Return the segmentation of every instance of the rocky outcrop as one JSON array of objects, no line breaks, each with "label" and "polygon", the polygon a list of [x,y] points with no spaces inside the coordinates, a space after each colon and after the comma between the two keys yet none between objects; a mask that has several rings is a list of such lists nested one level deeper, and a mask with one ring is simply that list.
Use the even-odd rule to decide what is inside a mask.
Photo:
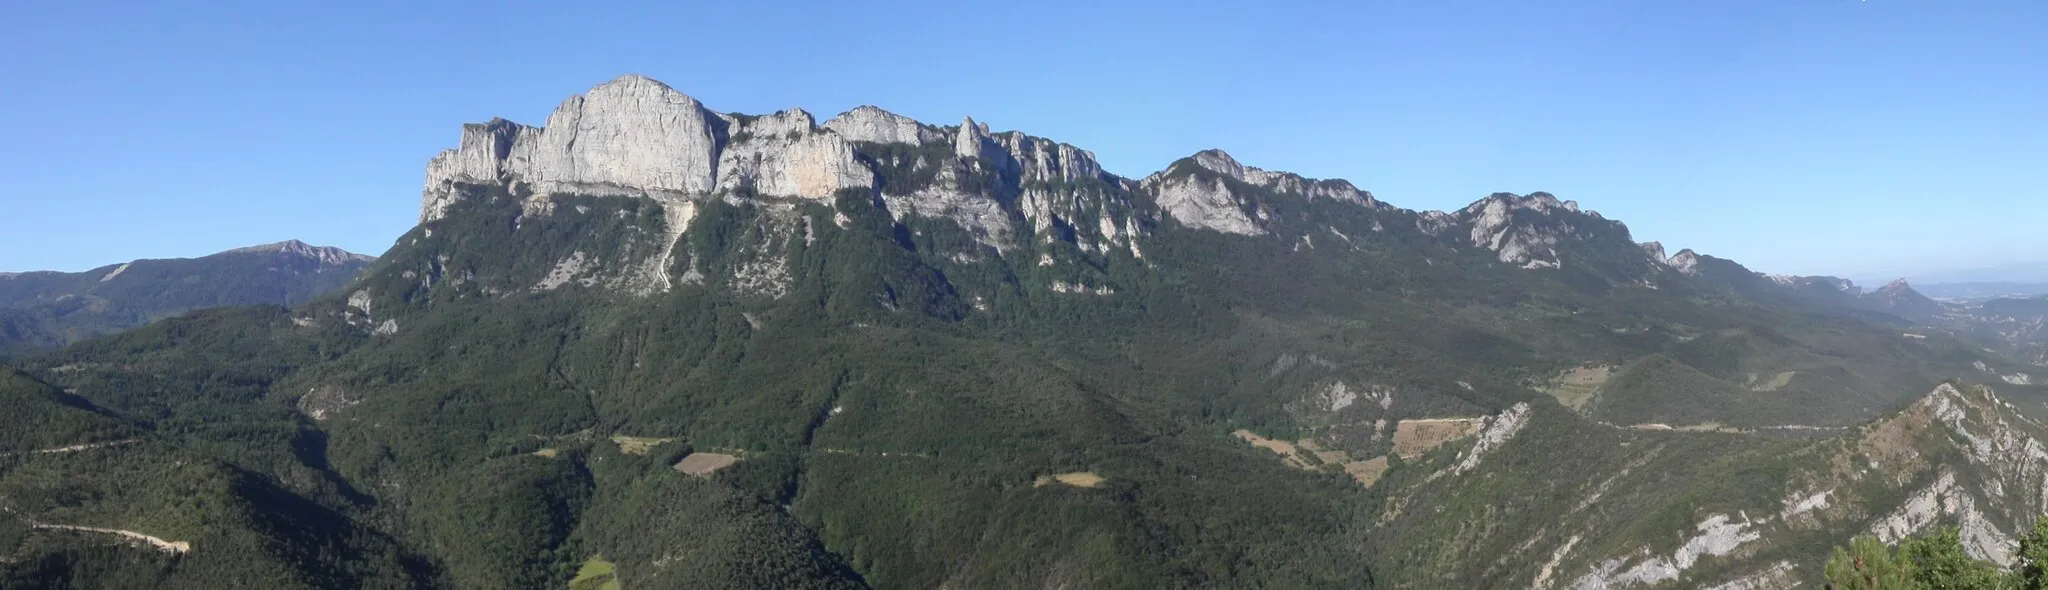
[{"label": "rocky outcrop", "polygon": [[1478,466],[1483,458],[1504,445],[1527,424],[1532,409],[1527,402],[1518,402],[1507,410],[1497,415],[1485,418],[1475,446],[1461,453],[1458,463],[1452,470],[1452,474],[1461,474],[1470,471]]},{"label": "rocky outcrop", "polygon": [[755,119],[713,113],[692,98],[652,79],[631,74],[605,83],[562,103],[548,118],[545,127],[533,128],[500,119],[465,126],[459,146],[436,156],[428,165],[421,221],[437,220],[457,196],[452,183],[522,183],[538,198],[561,193],[645,196],[672,202],[740,191],[769,196],[825,199],[840,189],[872,187],[873,173],[854,159],[852,148],[834,132],[816,128],[810,115],[797,109]]},{"label": "rocky outcrop", "polygon": [[[1615,558],[1598,564],[1593,572],[1579,578],[1570,586],[1575,590],[1584,590],[1651,586],[1679,579],[1682,574],[1704,558],[1730,554],[1743,544],[1760,539],[1761,535],[1752,529],[1753,524],[1746,519],[1736,520],[1725,514],[1715,514],[1694,526],[1698,531],[1668,556],[1648,554],[1647,549],[1637,556]],[[1635,557],[1642,557],[1641,561],[1630,564]]]},{"label": "rocky outcrop", "polygon": [[1661,262],[1665,265],[1684,275],[1694,275],[1698,274],[1699,254],[1688,248],[1681,251]]},{"label": "rocky outcrop", "polygon": [[353,253],[336,247],[313,246],[298,240],[288,240],[280,242],[233,249],[224,252],[251,254],[274,253],[312,260],[323,266],[342,266],[355,263],[366,263],[375,260],[375,257]]},{"label": "rocky outcrop", "polygon": [[1906,280],[1900,279],[1862,296],[1859,301],[1863,307],[1915,320],[1929,320],[1944,313],[1944,308],[1937,302],[1915,291]]},{"label": "rocky outcrop", "polygon": [[[528,201],[526,215],[549,215],[553,197],[564,194],[641,196],[662,202],[671,235],[680,235],[697,202],[711,198],[827,201],[847,190],[870,191],[893,214],[952,220],[998,252],[1024,246],[1017,236],[1070,241],[1094,255],[1122,248],[1142,258],[1139,240],[1147,230],[1168,217],[1184,227],[1247,236],[1271,234],[1274,216],[1289,210],[1272,199],[1283,196],[1394,212],[1369,193],[1341,180],[1323,180],[1247,166],[1218,149],[1199,152],[1137,182],[1104,172],[1092,153],[1074,146],[1014,131],[998,132],[969,117],[956,126],[933,126],[871,106],[856,107],[820,124],[799,108],[759,117],[715,112],[671,87],[644,77],[628,74],[564,101],[539,127],[497,119],[464,127],[458,146],[433,157],[427,168],[420,220],[438,220],[463,193],[456,184],[495,184]],[[1620,225],[1540,191],[1524,197],[1500,192],[1453,213],[1412,211],[1414,228],[1430,236],[1457,240],[1492,252],[1499,261],[1533,269],[1559,267],[1569,243]],[[1374,214],[1366,228],[1385,232],[1382,220],[1412,223],[1403,217]],[[1653,251],[1657,263],[1683,267],[1687,251],[1668,259]],[[668,278],[651,271],[649,289],[661,291]],[[648,264],[663,270],[671,257],[665,254]],[[1312,239],[1300,236],[1301,247],[1314,248]],[[1337,233],[1347,243],[1357,236]]]},{"label": "rocky outcrop", "polygon": [[[1563,264],[1557,251],[1560,241],[1578,235],[1579,227],[1558,213],[1582,214],[1576,202],[1559,200],[1547,193],[1537,192],[1524,197],[1508,193],[1497,193],[1473,203],[1455,214],[1458,219],[1469,227],[1468,238],[1472,245],[1495,252],[1500,262],[1521,265],[1526,268],[1555,268]],[[1597,214],[1588,213],[1591,217],[1598,218]]]},{"label": "rocky outcrop", "polygon": [[1671,268],[1682,274],[1691,275],[1696,275],[1699,261],[1699,255],[1691,249],[1683,249],[1676,254],[1667,257],[1664,246],[1659,242],[1653,242],[1639,244],[1652,261],[1660,265]]},{"label": "rocky outcrop", "polygon": [[1262,193],[1297,196],[1311,200],[1331,200],[1372,208],[1385,208],[1370,195],[1341,180],[1317,180],[1290,173],[1270,171],[1241,164],[1224,151],[1211,149],[1196,153],[1145,179],[1140,185],[1155,197],[1160,208],[1165,214],[1186,226],[1242,235],[1267,234],[1264,224],[1266,216]]},{"label": "rocky outcrop", "polygon": [[873,186],[874,173],[855,158],[853,148],[835,133],[817,131],[811,116],[799,108],[741,123],[734,141],[725,146],[718,159],[716,188],[726,192],[748,192],[769,196],[828,199],[841,189],[866,189]]},{"label": "rocky outcrop", "polygon": [[887,144],[900,144],[919,145],[943,139],[943,135],[939,130],[909,118],[898,115],[873,106],[864,105],[841,114],[822,125],[848,141]]},{"label": "rocky outcrop", "polygon": [[[862,158],[860,144],[921,146],[951,141],[954,158],[942,161],[892,162],[935,172],[923,185],[896,188],[880,195],[893,212],[953,219],[998,248],[1010,246],[1012,218],[1023,218],[1044,236],[1057,224],[1109,230],[1088,247],[1098,250],[1108,243],[1129,244],[1137,225],[1124,214],[1109,221],[1080,217],[1101,213],[1107,193],[1081,189],[1117,185],[1086,150],[1017,132],[996,133],[970,119],[948,132],[868,105],[853,109],[820,126],[800,108],[760,117],[715,113],[669,86],[631,74],[600,85],[558,107],[543,127],[530,127],[499,119],[465,126],[458,147],[439,154],[428,164],[420,220],[437,220],[458,197],[456,183],[501,184],[524,187],[538,205],[525,208],[533,215],[552,210],[544,202],[553,194],[646,196],[674,207],[705,198],[785,198],[826,200],[847,189],[873,190],[877,186],[874,164]],[[675,210],[673,223],[686,215]]]},{"label": "rocky outcrop", "polygon": [[1260,235],[1266,232],[1247,210],[1248,204],[1243,197],[1233,193],[1222,178],[1187,175],[1171,177],[1162,173],[1146,179],[1143,186],[1153,195],[1162,211],[1185,226],[1241,235]]},{"label": "rocky outcrop", "polygon": [[1370,194],[1356,188],[1348,182],[1341,180],[1329,180],[1309,179],[1293,173],[1268,171],[1260,168],[1243,165],[1221,150],[1212,149],[1199,152],[1191,157],[1192,162],[1202,168],[1247,184],[1268,189],[1277,193],[1301,195],[1312,199],[1325,199],[1353,203],[1376,208],[1381,206]]},{"label": "rocky outcrop", "polygon": [[543,129],[517,137],[505,166],[510,172],[535,185],[539,193],[612,187],[661,193],[703,194],[715,188],[715,165],[728,125],[692,98],[649,78],[625,76],[590,89],[585,95],[569,98],[550,115]]}]

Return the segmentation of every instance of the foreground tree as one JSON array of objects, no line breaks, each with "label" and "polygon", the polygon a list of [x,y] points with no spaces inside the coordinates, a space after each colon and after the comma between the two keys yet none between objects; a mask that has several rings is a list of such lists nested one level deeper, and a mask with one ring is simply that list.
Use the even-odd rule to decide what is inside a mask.
[{"label": "foreground tree", "polygon": [[1894,557],[1891,549],[1873,537],[1860,536],[1853,539],[1847,549],[1836,547],[1824,568],[1824,573],[1831,587],[1843,590],[1910,590],[1917,586],[1906,561]]},{"label": "foreground tree", "polygon": [[2035,522],[2032,528],[2020,539],[2016,556],[2017,563],[2014,569],[2016,587],[2030,590],[2048,590],[2048,517],[2043,517]]},{"label": "foreground tree", "polygon": [[1989,562],[1971,558],[1964,550],[1956,527],[1940,527],[1930,534],[1904,540],[1899,544],[1896,560],[1909,569],[1918,587],[1933,590],[1991,590],[2003,587],[2004,577],[1997,566]]},{"label": "foreground tree", "polygon": [[2048,516],[2043,516],[2019,538],[2012,570],[2004,572],[1990,562],[1972,558],[1965,551],[1957,528],[1944,526],[1928,534],[1903,540],[1895,551],[1871,536],[1860,536],[1852,540],[1848,548],[1836,547],[1823,569],[1829,588],[1848,590],[2048,590]]}]

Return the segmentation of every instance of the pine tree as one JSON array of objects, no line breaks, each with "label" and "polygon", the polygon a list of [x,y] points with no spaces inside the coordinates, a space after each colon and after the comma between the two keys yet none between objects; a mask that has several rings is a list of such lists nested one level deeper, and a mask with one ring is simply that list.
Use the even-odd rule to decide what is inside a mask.
[{"label": "pine tree", "polygon": [[1824,574],[1831,587],[1843,590],[1910,590],[1916,587],[1907,562],[1894,556],[1891,549],[1873,537],[1862,536],[1853,539],[1848,548],[1836,547],[1824,568]]}]

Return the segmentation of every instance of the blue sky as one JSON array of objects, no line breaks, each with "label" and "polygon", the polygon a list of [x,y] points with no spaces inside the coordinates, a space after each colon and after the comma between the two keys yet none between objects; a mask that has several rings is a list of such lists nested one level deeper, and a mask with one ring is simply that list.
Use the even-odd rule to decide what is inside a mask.
[{"label": "blue sky", "polygon": [[1447,210],[1493,192],[1549,191],[1628,223],[1637,238],[1738,260],[1760,271],[1871,277],[2048,260],[2048,1],[1604,0],[1598,1],[1188,2],[584,2],[208,3],[207,7],[97,1],[12,3],[0,16],[0,187],[0,270],[81,269],[134,258],[190,256],[288,237],[378,254],[415,221],[424,161],[456,141],[460,124],[500,116],[537,125],[560,100],[626,71],[658,78],[720,110],[761,113],[799,105],[822,118],[865,103],[944,125],[965,116],[1092,149],[1111,172],[1138,177],[1203,148],[1224,148],[1246,164],[1350,180],[1401,207]]}]

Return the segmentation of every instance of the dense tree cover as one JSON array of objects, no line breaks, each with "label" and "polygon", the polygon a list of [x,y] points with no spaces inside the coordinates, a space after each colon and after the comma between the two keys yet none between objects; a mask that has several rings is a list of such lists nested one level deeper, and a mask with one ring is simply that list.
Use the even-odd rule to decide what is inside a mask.
[{"label": "dense tree cover", "polygon": [[[1097,228],[1064,220],[1043,232],[1020,222],[1014,250],[999,253],[951,222],[895,211],[869,193],[847,192],[830,202],[702,201],[674,244],[671,212],[650,198],[562,197],[536,202],[518,189],[471,187],[443,218],[414,229],[347,290],[300,306],[212,309],[22,360],[0,403],[46,428],[0,440],[21,450],[133,437],[133,445],[0,462],[0,499],[36,518],[156,531],[195,543],[182,559],[36,530],[0,528],[9,575],[37,583],[310,586],[560,587],[592,556],[604,555],[625,587],[1314,587],[1515,585],[1545,559],[1517,537],[1568,518],[1624,533],[1584,542],[1589,556],[1694,526],[1700,513],[1778,501],[1772,483],[1822,460],[1804,441],[1624,432],[1550,405],[1527,385],[1585,362],[1632,363],[1595,408],[1681,408],[1671,419],[1711,418],[1751,393],[1734,384],[1746,373],[1793,368],[1860,387],[1879,377],[1895,384],[1815,405],[1830,390],[1792,381],[1802,418],[1871,415],[1972,359],[1941,338],[1899,346],[1855,320],[1771,306],[1640,263],[1624,227],[1591,217],[1575,221],[1589,241],[1569,272],[1533,273],[1421,231],[1417,214],[1269,193],[1258,201],[1276,235],[1248,238],[1147,221],[1142,253],[1094,246]],[[1375,424],[1404,418],[1491,415],[1523,401],[1537,404],[1523,438],[1449,490],[1434,484],[1470,442],[1394,462],[1383,483],[1367,491],[1334,469],[1298,470],[1227,435],[1238,427],[1288,439],[1322,436],[1362,459],[1390,450]],[[1079,214],[1154,220],[1123,184],[1085,181],[1032,188],[1101,196]],[[905,191],[933,181],[916,162],[944,155],[862,146],[862,157],[895,165]],[[1339,382],[1393,392],[1385,403],[1317,404],[1313,393]],[[1604,504],[1576,509],[1602,482],[1553,477],[1561,460],[1616,478]],[[694,451],[734,454],[737,465],[701,478],[670,467]],[[957,172],[994,187],[1014,186],[1014,171],[978,160]],[[1081,471],[1105,478],[1093,488],[1041,482],[1040,477]],[[1114,293],[1055,293],[1055,281]]]},{"label": "dense tree cover", "polygon": [[368,262],[354,259],[332,264],[293,251],[237,250],[191,259],[142,260],[75,273],[47,272],[21,273],[0,279],[0,356],[25,354],[100,335],[127,329],[194,310],[224,306],[259,304],[298,305],[344,285]]},{"label": "dense tree cover", "polygon": [[2013,568],[2005,571],[1990,562],[1972,558],[1966,554],[1957,528],[1941,527],[1929,533],[1901,540],[1895,549],[1869,536],[1855,537],[1847,547],[1835,547],[1825,566],[1825,576],[1830,587],[1848,590],[2037,590],[2048,587],[2048,576],[2042,572],[2048,567],[2048,517],[2042,517],[2019,539]]}]

